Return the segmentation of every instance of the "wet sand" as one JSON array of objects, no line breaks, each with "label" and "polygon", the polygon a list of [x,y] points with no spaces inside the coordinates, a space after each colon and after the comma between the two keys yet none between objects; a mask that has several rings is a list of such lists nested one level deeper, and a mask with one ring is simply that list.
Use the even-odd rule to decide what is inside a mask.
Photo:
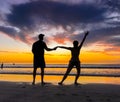
[{"label": "wet sand", "polygon": [[39,83],[38,83],[34,86],[30,84],[32,83],[26,82],[7,82],[1,81],[0,84],[0,102],[120,102],[120,85],[108,84],[84,84],[76,86],[72,84],[60,86],[56,84],[48,83],[47,84],[43,86]]}]

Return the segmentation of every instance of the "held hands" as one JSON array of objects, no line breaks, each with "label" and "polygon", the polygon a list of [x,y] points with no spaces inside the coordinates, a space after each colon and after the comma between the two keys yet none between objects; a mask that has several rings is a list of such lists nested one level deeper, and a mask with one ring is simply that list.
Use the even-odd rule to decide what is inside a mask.
[{"label": "held hands", "polygon": [[52,49],[55,50],[58,48],[61,48],[63,46],[57,46]]},{"label": "held hands", "polygon": [[53,50],[56,50],[58,47],[59,46],[55,47],[54,46]]}]

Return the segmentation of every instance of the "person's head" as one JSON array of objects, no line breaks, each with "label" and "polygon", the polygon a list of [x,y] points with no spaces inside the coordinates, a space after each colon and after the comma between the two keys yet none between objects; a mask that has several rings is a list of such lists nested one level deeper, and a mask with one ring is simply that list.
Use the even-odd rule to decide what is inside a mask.
[{"label": "person's head", "polygon": [[78,41],[76,40],[73,41],[73,46],[76,47],[78,47]]},{"label": "person's head", "polygon": [[38,40],[43,40],[44,34],[39,34],[38,38],[40,39]]}]

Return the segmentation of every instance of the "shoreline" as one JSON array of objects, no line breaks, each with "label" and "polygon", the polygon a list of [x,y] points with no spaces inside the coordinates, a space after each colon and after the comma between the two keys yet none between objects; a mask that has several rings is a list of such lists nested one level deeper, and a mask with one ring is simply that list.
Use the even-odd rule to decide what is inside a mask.
[{"label": "shoreline", "polygon": [[36,102],[79,102],[77,101],[86,102],[120,102],[120,85],[106,84],[97,84],[93,83],[89,84],[84,84],[76,86],[75,86],[72,84],[60,86],[55,84],[49,83],[44,86],[41,86],[40,83],[38,83],[34,86],[30,84],[32,83],[26,82],[14,82],[0,81],[0,102]]},{"label": "shoreline", "polygon": [[[90,76],[80,76],[78,80],[78,83],[85,84],[95,83],[96,84],[109,84],[120,85],[120,77],[100,77],[92,76],[94,77]],[[16,82],[18,83],[21,82],[32,82],[33,76],[31,75],[14,75],[10,74],[12,75],[4,74],[0,74],[0,81]],[[64,77],[62,76],[49,76],[45,75],[44,77],[44,81],[47,82],[51,83],[55,84],[53,83],[57,83]],[[68,76],[64,83],[64,84],[68,85],[66,84],[70,84],[74,82],[74,80],[75,76]],[[38,75],[36,77],[36,83],[42,82],[41,81],[41,77],[42,76]]]}]

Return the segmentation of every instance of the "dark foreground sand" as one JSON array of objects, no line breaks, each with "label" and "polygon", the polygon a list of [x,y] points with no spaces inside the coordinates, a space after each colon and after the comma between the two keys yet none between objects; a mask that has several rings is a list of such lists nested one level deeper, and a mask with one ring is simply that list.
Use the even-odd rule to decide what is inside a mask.
[{"label": "dark foreground sand", "polygon": [[34,86],[30,84],[32,83],[24,83],[6,82],[0,82],[0,102],[120,102],[120,85],[101,84],[85,84],[77,86],[72,85],[65,85],[61,86],[57,85],[53,85],[52,83],[49,83],[44,86],[41,86],[40,83],[39,83]]}]

